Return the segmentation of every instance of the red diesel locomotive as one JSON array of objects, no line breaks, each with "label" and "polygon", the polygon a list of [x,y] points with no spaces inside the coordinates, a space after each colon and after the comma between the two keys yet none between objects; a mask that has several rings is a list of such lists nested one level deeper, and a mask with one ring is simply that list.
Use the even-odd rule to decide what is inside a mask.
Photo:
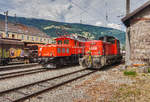
[{"label": "red diesel locomotive", "polygon": [[[83,54],[84,53],[83,49],[84,43],[82,38],[82,42],[81,40],[76,40],[78,39],[72,36],[61,36],[61,37],[54,39],[56,40],[56,44],[54,44],[42,45],[38,47],[38,51],[39,63],[45,68],[56,68],[57,66],[64,65],[75,64],[79,63],[79,56],[80,58]],[[86,40],[85,38],[84,41]]]},{"label": "red diesel locomotive", "polygon": [[120,44],[119,40],[118,40],[115,38],[111,36],[103,36],[105,37],[100,37],[99,40],[93,40],[85,42],[85,53],[84,57],[80,58],[79,61],[80,59],[80,64],[82,67],[89,68],[101,68],[106,65],[109,65],[114,63],[121,62],[122,58],[122,55],[120,53]]},{"label": "red diesel locomotive", "polygon": [[55,68],[60,65],[76,64],[80,63],[81,66],[87,68],[100,68],[106,65],[107,65],[121,61],[122,57],[120,53],[120,45],[119,40],[111,36],[108,36],[100,37],[99,40],[89,40],[82,38],[82,40],[76,37],[68,36],[61,36],[63,37],[56,38],[56,44],[54,44],[42,45],[38,47],[38,51],[39,63],[42,64],[43,67],[48,68]]}]

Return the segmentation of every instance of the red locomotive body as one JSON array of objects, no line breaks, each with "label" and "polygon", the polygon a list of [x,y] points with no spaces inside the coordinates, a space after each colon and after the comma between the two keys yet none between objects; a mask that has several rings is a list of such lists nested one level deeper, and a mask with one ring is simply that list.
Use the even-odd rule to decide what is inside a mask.
[{"label": "red locomotive body", "polygon": [[83,49],[82,51],[83,46],[81,45],[83,45],[81,41],[76,40],[76,39],[65,36],[61,37],[54,39],[56,40],[56,44],[52,44],[39,46],[38,51],[39,60],[40,64],[41,64],[46,68],[55,68],[59,65],[63,65],[74,64],[79,63],[78,60],[79,62],[79,57],[81,56],[83,52],[82,53]]},{"label": "red locomotive body", "polygon": [[100,68],[106,65],[112,64],[113,63],[120,62],[122,58],[121,54],[120,53],[120,45],[119,40],[116,39],[116,38],[109,36],[103,36],[105,37],[100,37],[99,40],[94,40],[85,42],[85,54],[83,58],[80,58],[80,64],[82,67],[91,68]]},{"label": "red locomotive body", "polygon": [[99,40],[94,40],[88,41],[82,38],[82,41],[78,39],[66,36],[61,36],[63,37],[56,38],[56,44],[54,44],[42,45],[38,46],[38,53],[39,63],[43,65],[46,68],[55,68],[59,65],[78,64],[79,62],[82,67],[91,68],[100,68],[106,65],[107,65],[121,61],[122,57],[120,53],[120,45],[119,40],[116,39],[116,38],[109,36],[100,37]]}]

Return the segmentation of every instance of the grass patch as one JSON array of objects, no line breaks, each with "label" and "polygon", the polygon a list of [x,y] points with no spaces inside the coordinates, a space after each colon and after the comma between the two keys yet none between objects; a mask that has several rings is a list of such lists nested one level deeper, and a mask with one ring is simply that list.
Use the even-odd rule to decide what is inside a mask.
[{"label": "grass patch", "polygon": [[129,76],[136,76],[137,75],[136,71],[124,71],[124,75]]},{"label": "grass patch", "polygon": [[150,73],[150,68],[148,68],[148,73]]}]

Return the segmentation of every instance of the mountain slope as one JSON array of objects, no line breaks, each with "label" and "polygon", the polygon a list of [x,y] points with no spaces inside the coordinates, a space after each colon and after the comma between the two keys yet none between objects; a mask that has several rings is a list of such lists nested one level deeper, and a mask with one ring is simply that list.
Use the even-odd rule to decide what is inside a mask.
[{"label": "mountain slope", "polygon": [[[29,26],[33,26],[38,28],[52,37],[57,37],[59,35],[65,35],[63,34],[68,35],[74,33],[80,34],[82,35],[96,39],[97,39],[101,36],[105,35],[109,35],[114,36],[120,40],[123,45],[125,42],[125,32],[115,29],[111,28],[101,27],[89,25],[74,23],[69,23],[57,22],[49,20],[40,19],[28,18],[21,17],[17,17],[16,21],[18,22],[16,23],[21,23]],[[15,22],[15,17],[13,17],[9,16],[8,19],[11,22]],[[0,15],[0,19],[3,20],[5,19],[4,15]]]}]

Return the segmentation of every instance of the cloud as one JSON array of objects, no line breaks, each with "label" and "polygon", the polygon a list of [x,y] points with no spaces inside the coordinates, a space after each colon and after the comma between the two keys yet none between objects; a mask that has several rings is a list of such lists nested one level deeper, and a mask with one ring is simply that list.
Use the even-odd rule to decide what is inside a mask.
[{"label": "cloud", "polygon": [[[9,10],[9,15],[14,16],[15,13],[18,16],[33,18],[38,18],[51,20],[63,22],[76,23],[80,23],[81,19],[83,23],[92,25],[101,26],[107,25],[107,26],[119,29],[124,28],[116,24],[120,24],[121,22],[120,18],[117,16],[121,15],[125,15],[125,0],[105,0],[102,2],[99,0],[0,0],[0,6],[2,10],[0,11],[4,11]],[[131,0],[131,11],[138,7],[147,1],[148,0],[140,0],[142,1],[136,0]],[[106,21],[106,11],[108,15],[108,21]],[[106,1],[108,6],[106,8]]]},{"label": "cloud", "polygon": [[100,21],[98,21],[98,23],[97,21],[95,25],[98,26],[102,26],[102,22]]},{"label": "cloud", "polygon": [[121,25],[116,24],[112,23],[108,24],[107,23],[107,27],[108,27],[121,30]]},{"label": "cloud", "polygon": [[[9,11],[9,15],[14,16],[14,14],[18,14],[16,15],[18,16],[33,18],[39,18],[53,20],[63,22],[67,22],[66,20],[66,16],[70,11],[72,9],[72,5],[66,0],[65,1],[53,0],[13,0],[12,2],[8,3],[10,6],[11,4],[11,8],[14,8]],[[2,2],[0,1],[0,5],[1,7],[1,3],[5,4],[4,3],[4,1]],[[6,5],[7,3],[5,1]],[[9,5],[8,7],[10,7]]]}]

